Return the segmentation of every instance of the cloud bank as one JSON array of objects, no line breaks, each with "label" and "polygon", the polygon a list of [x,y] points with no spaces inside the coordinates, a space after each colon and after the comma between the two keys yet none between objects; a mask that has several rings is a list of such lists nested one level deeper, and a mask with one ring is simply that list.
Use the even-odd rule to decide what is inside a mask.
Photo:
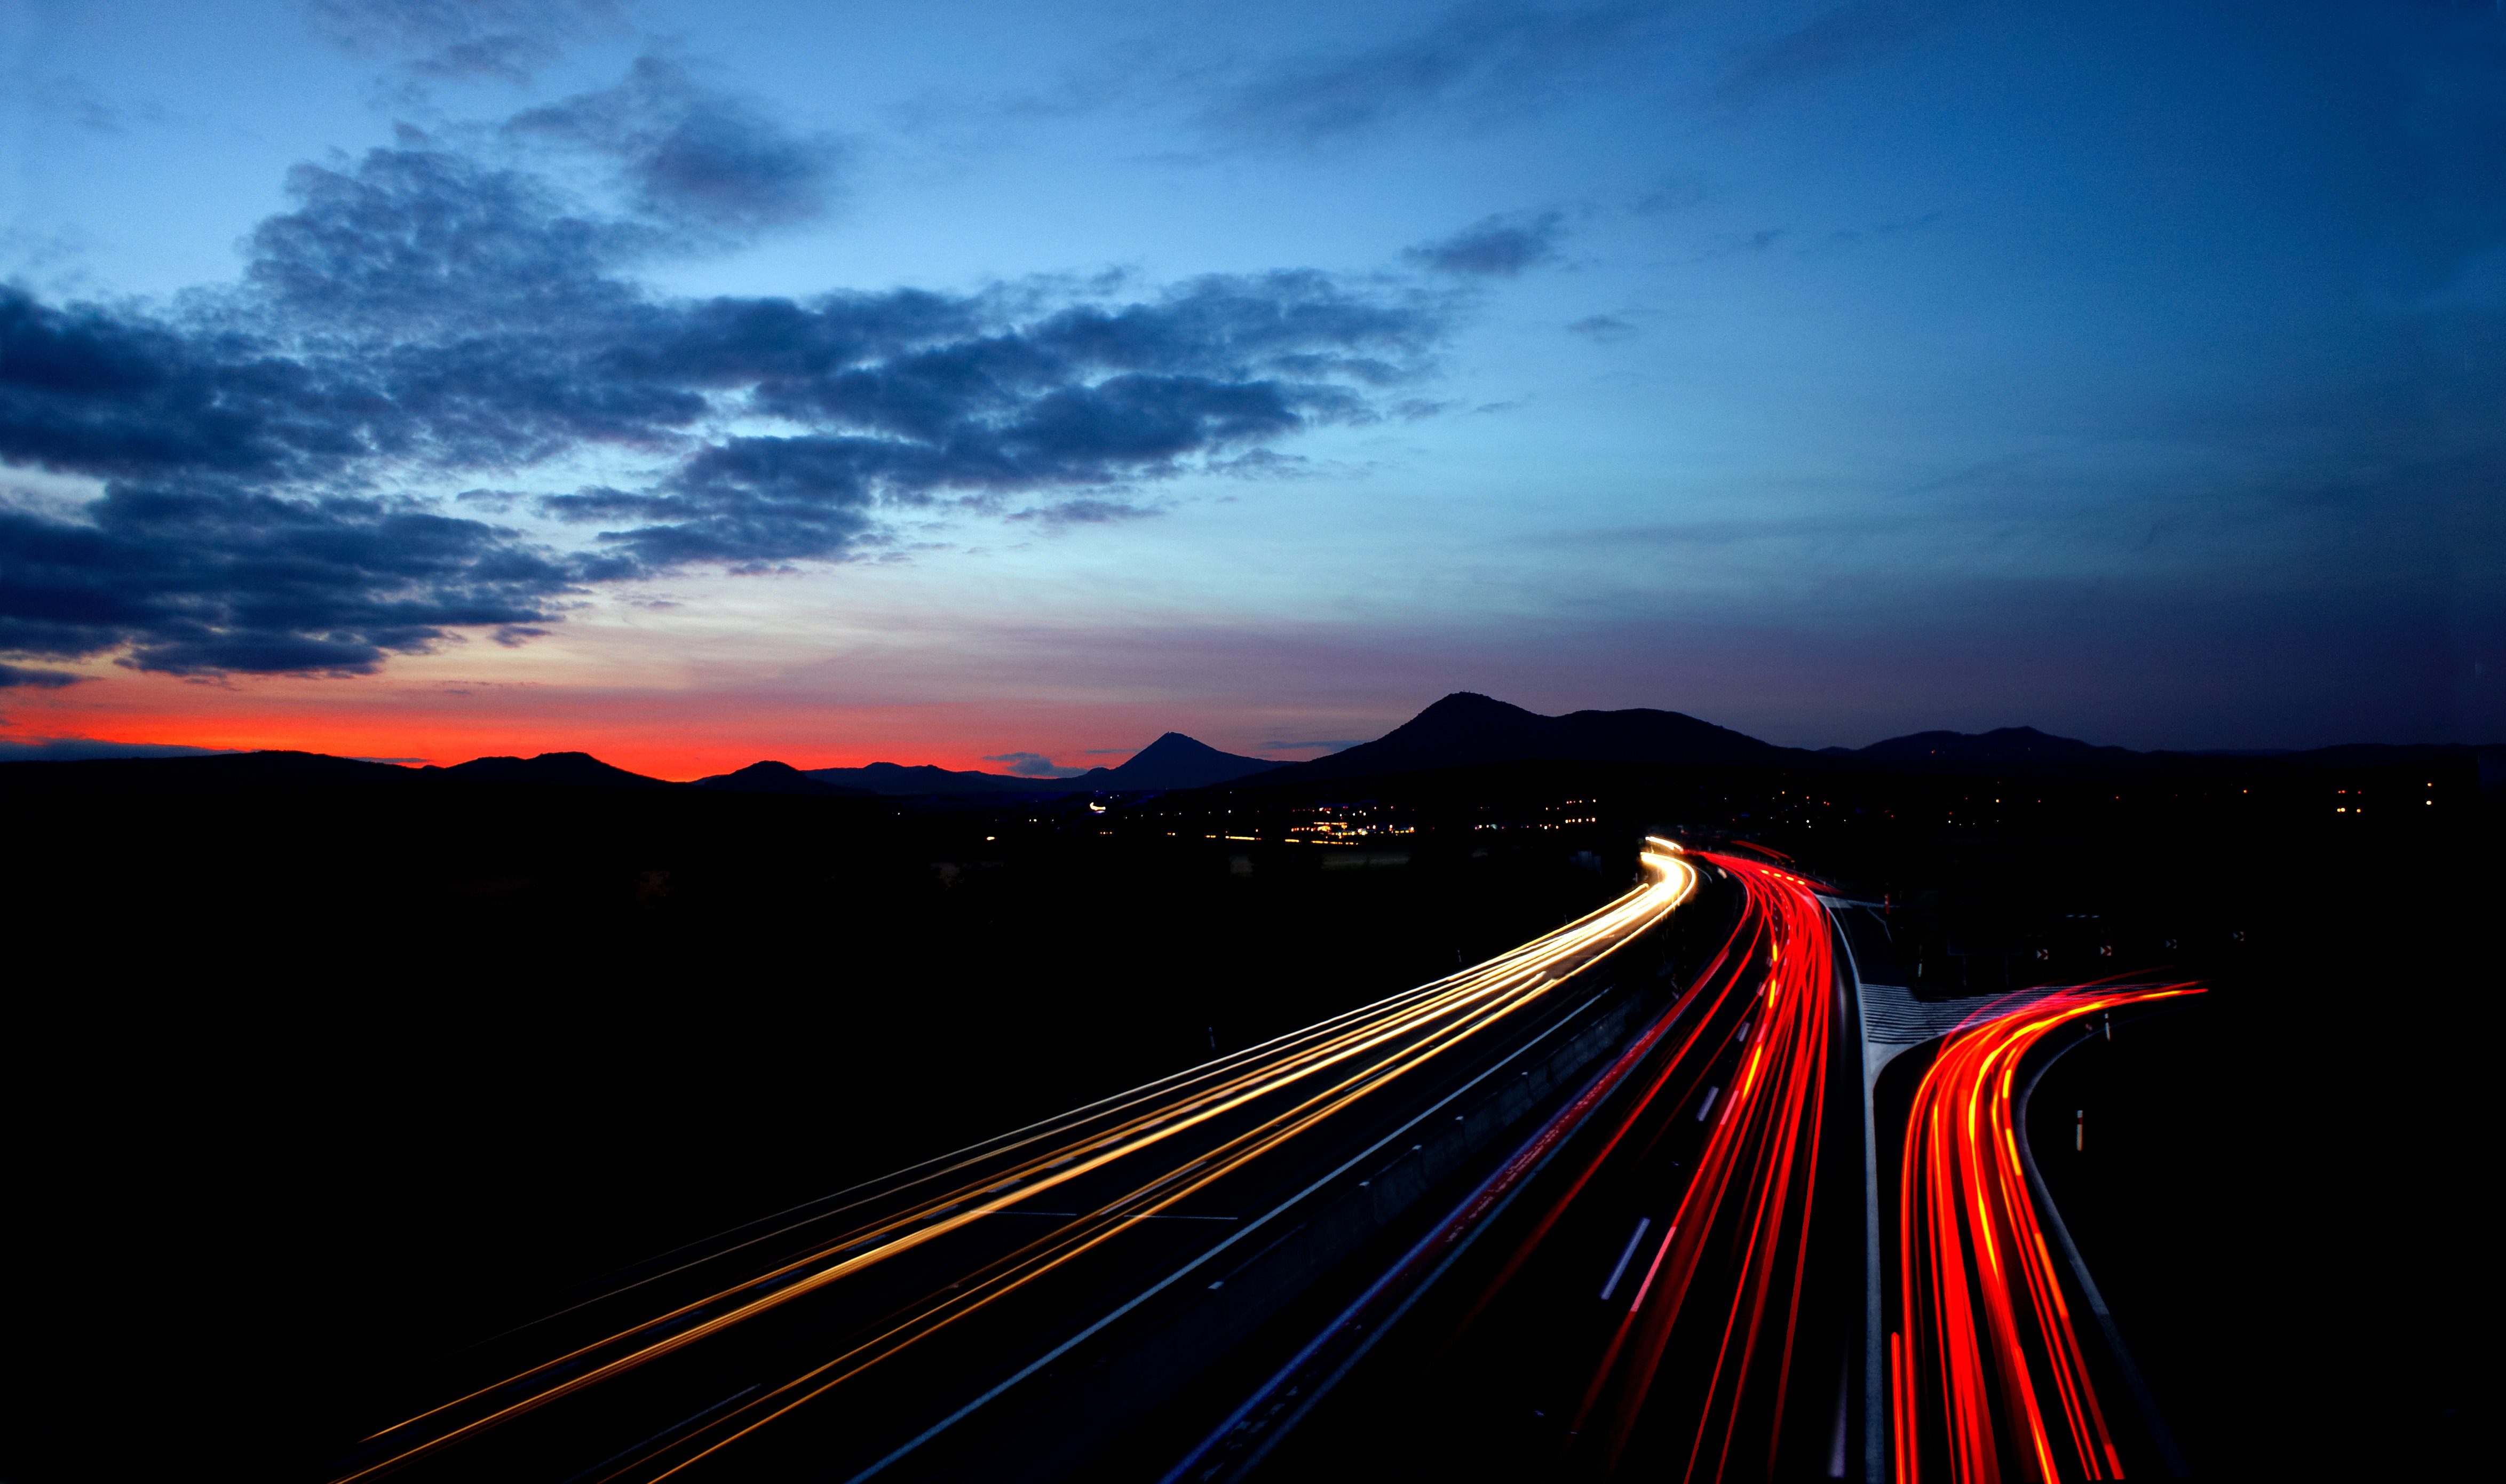
[{"label": "cloud bank", "polygon": [[[101,492],[77,512],[0,503],[0,654],[60,660],[115,652],[123,664],[168,673],[364,673],[474,629],[514,644],[542,632],[586,586],[708,562],[746,572],[868,553],[900,514],[950,508],[1071,526],[1155,513],[1124,488],[1238,458],[1305,429],[1378,417],[1378,395],[1425,371],[1447,329],[1447,301],[1420,291],[1306,270],[1203,277],[1126,298],[1065,285],[1007,285],[971,293],[832,290],[808,297],[668,299],[645,291],[633,270],[708,233],[750,231],[822,210],[840,156],[648,61],[618,88],[519,115],[506,129],[616,161],[630,203],[620,213],[588,210],[539,176],[411,136],[349,164],[298,166],[287,183],[295,206],[251,233],[242,284],[157,309],[45,300],[0,286],[0,463],[94,479]],[[632,486],[530,490],[534,473],[599,449],[623,450],[660,472]],[[582,529],[571,546],[478,516],[519,511]]]}]

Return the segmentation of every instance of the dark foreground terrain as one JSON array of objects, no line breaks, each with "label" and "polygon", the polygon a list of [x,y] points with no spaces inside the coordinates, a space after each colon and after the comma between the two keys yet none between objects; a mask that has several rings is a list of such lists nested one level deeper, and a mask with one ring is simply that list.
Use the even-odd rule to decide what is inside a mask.
[{"label": "dark foreground terrain", "polygon": [[2470,1221],[2487,1164],[2472,1137],[2488,1047],[2497,805],[2467,762],[2105,782],[1527,764],[1157,796],[950,803],[312,775],[41,764],[0,768],[17,968],[9,1037],[31,1381],[0,1474],[20,1481],[221,1471],[304,1479],[410,1399],[431,1358],[561,1303],[568,1288],[679,1243],[1431,977],[1540,933],[1624,889],[1643,830],[1756,839],[1888,902],[1908,978],[1944,994],[2162,969],[2211,983],[2212,996],[2062,1058],[2041,1086],[2030,1128],[2062,1154],[2085,1108],[2087,1147],[2045,1173],[2199,1472],[2209,1477],[2450,1476],[2487,1445],[2469,1367],[2488,1301]]}]

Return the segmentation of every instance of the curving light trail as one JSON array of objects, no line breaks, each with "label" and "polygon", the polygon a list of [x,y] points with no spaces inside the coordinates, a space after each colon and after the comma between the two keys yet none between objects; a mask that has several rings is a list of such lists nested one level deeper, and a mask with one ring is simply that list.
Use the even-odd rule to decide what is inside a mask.
[{"label": "curving light trail", "polygon": [[[342,1484],[397,1469],[720,1335],[752,1320],[911,1254],[943,1259],[944,1277],[813,1363],[689,1429],[604,1477],[663,1478],[1162,1214],[1199,1191],[1312,1133],[1408,1077],[1470,1049],[1660,921],[1694,891],[1698,874],[1671,843],[1655,840],[1641,856],[1646,884],[1551,934],[1453,975],[799,1209],[769,1230],[730,1233],[675,1265],[591,1302],[618,1306],[657,1284],[748,1263],[752,1270],[374,1434],[337,1478]],[[1090,1207],[1022,1245],[949,1268],[947,1238],[1016,1207],[1102,1172],[1114,1184],[1091,1183]]]},{"label": "curving light trail", "polygon": [[[1786,870],[1736,856],[1704,855],[1741,885],[1743,911],[1718,963],[1765,961],[1753,1006],[1744,1007],[1747,1049],[1726,1093],[1709,1088],[1698,1114],[1715,1122],[1663,1235],[1643,1254],[1642,1277],[1586,1389],[1569,1438],[1602,1473],[1614,1469],[1648,1410],[1655,1376],[1675,1339],[1711,1350],[1705,1391],[1676,1406],[1683,1445],[1666,1448],[1686,1479],[1772,1471],[1801,1318],[1800,1303],[1834,1018],[1834,962],[1828,922],[1813,882]],[[1681,1106],[1712,1068],[1723,1038],[1704,1038],[1722,1007],[1718,1000],[1626,1114],[1585,1177],[1612,1152],[1664,1088],[1685,1080]],[[1737,975],[1724,979],[1723,998],[1740,991]],[[1717,976],[1711,966],[1692,995]]]},{"label": "curving light trail", "polygon": [[[1580,1393],[1556,1467],[1569,1477],[1610,1475],[1637,1448],[1645,1470],[1700,1479],[1772,1471],[1804,1323],[1802,1299],[1835,1025],[1836,971],[1829,921],[1813,881],[1760,859],[1698,852],[1740,888],[1739,913],[1718,952],[1646,1036],[1654,1047],[1573,1170],[1459,1323],[1453,1345],[1495,1306],[1535,1303],[1516,1281],[1590,1190],[1606,1186],[1653,1213],[1630,1241],[1602,1299],[1617,1317],[1606,1333],[1566,1342],[1580,1356]],[[1674,1146],[1685,1152],[1699,1123],[1709,1124],[1688,1163],[1668,1156]],[[1657,1385],[1667,1366],[1684,1379],[1678,1386]]]},{"label": "curving light trail", "polygon": [[2089,1372],[2029,1190],[2018,1145],[2013,1087],[2023,1058],[2057,1028],[2119,1007],[2202,992],[2194,984],[2082,986],[1996,1000],[1947,1039],[1915,1092],[1903,1156],[1899,1211],[1899,1290],[1907,1321],[1887,1343],[1894,1484],[1918,1484],[1927,1466],[1944,1467],[1952,1484],[1996,1484],[2000,1479],[2122,1478],[2122,1464]]}]

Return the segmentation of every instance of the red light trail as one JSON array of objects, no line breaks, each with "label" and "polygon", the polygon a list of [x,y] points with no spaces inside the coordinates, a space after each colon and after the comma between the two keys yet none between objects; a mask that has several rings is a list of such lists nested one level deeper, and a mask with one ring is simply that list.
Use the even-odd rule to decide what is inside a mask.
[{"label": "red light trail", "polygon": [[1944,1467],[1953,1484],[1996,1484],[2000,1479],[2122,1478],[2124,1467],[2089,1372],[2022,1163],[2013,1091],[2022,1061],[2057,1028],[2125,1006],[2202,992],[2189,983],[2157,986],[2090,985],[2057,991],[2014,1010],[2010,997],[1990,1003],[1946,1041],[1915,1092],[1901,1162],[1898,1281],[1906,1321],[1889,1338],[1887,1353],[1894,1484],[1918,1484],[1927,1466]]},{"label": "red light trail", "polygon": [[[1772,1470],[1795,1343],[1833,1019],[1834,965],[1826,918],[1811,882],[1743,857],[1701,855],[1733,875],[1745,893],[1742,918],[1723,952],[1745,962],[1763,951],[1767,965],[1741,1068],[1727,1093],[1700,1111],[1717,1119],[1696,1170],[1588,1387],[1570,1433],[1608,1472],[1626,1450],[1664,1357],[1682,1319],[1713,1335],[1714,1356],[1681,1477],[1718,1477],[1741,1462]],[[1675,1055],[1622,1121],[1622,1136],[1688,1059]],[[1736,1265],[1737,1283],[1697,1290],[1701,1269]]]},{"label": "red light trail", "polygon": [[[1741,913],[1722,946],[1661,1022],[1681,1027],[1590,1156],[1532,1226],[1459,1325],[1465,1331],[1495,1302],[1595,1180],[1648,1183],[1665,1174],[1656,1157],[1669,1132],[1692,1118],[1712,1126],[1667,1219],[1639,1232],[1621,1260],[1630,1299],[1591,1368],[1566,1437],[1568,1471],[1609,1474],[1643,1433],[1647,1454],[1674,1461],[1686,1479],[1760,1473],[1773,1468],[1804,1316],[1801,1301],[1835,1022],[1836,969],[1828,921],[1813,882],[1763,861],[1700,852],[1690,857],[1722,868],[1742,890]],[[1665,1396],[1655,1381],[1671,1352],[1682,1356],[1681,1372],[1703,1378],[1697,1395]]]}]

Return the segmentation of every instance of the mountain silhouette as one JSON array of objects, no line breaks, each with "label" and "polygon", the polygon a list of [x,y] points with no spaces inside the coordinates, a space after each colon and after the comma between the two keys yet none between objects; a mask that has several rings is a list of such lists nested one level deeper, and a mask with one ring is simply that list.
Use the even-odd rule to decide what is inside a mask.
[{"label": "mountain silhouette", "polygon": [[1880,762],[1931,761],[1994,765],[2013,763],[2082,763],[2122,760],[2145,756],[2125,748],[2094,745],[2080,740],[2051,735],[2027,725],[1970,734],[1948,730],[1930,730],[1887,739],[1859,749],[1828,749],[1826,754]]},{"label": "mountain silhouette", "polygon": [[673,789],[685,786],[620,769],[580,752],[545,753],[527,760],[514,757],[481,758],[447,768],[425,770],[467,782],[512,783],[588,787],[647,789]]},{"label": "mountain silhouette", "polygon": [[895,796],[964,795],[1027,794],[1052,791],[1065,786],[1064,780],[1025,778],[972,770],[949,770],[931,764],[906,765],[877,760],[858,768],[837,767],[799,770],[806,779],[882,795]]},{"label": "mountain silhouette", "polygon": [[299,751],[278,750],[191,757],[10,761],[0,764],[0,776],[16,783],[36,781],[117,788],[285,787],[396,783],[415,779],[417,770],[398,765]]},{"label": "mountain silhouette", "polygon": [[838,767],[801,770],[806,778],[889,795],[1026,794],[1083,792],[1161,791],[1204,787],[1284,765],[1275,761],[1225,753],[1179,732],[1168,731],[1118,767],[1096,767],[1077,775],[1056,778],[948,770],[934,765],[904,765],[881,761],[855,768]]},{"label": "mountain silhouette", "polygon": [[1060,782],[1065,787],[1097,791],[1174,790],[1206,787],[1289,765],[1273,760],[1225,753],[1179,732],[1168,731],[1119,766],[1095,769]]},{"label": "mountain silhouette", "polygon": [[876,795],[874,790],[838,784],[814,778],[781,761],[762,760],[731,773],[698,779],[694,786],[718,792],[868,797]]},{"label": "mountain silhouette", "polygon": [[1301,783],[1440,768],[1532,760],[1707,765],[1798,765],[1814,755],[1771,744],[1680,713],[1646,709],[1581,711],[1558,717],[1544,716],[1471,691],[1447,695],[1384,737],[1312,761],[1288,765],[1260,776],[1261,785]]}]

